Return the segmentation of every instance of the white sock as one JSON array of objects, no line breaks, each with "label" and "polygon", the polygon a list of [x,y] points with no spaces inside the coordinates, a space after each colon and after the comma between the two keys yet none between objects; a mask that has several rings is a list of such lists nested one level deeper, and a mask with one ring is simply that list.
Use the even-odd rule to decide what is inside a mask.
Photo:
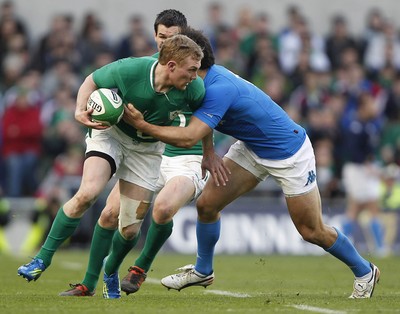
[{"label": "white sock", "polygon": [[367,281],[372,278],[373,272],[372,274],[372,269],[370,272],[365,275],[361,277],[357,277],[356,276],[357,280]]}]

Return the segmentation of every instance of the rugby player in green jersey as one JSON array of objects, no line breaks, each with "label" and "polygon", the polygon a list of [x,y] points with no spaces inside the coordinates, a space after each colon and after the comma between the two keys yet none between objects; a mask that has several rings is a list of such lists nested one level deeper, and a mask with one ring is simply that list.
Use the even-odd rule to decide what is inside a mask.
[{"label": "rugby player in green jersey", "polygon": [[205,93],[203,82],[196,76],[203,54],[200,48],[186,36],[178,35],[164,41],[158,60],[151,57],[121,59],[97,70],[86,78],[78,92],[75,118],[90,129],[86,140],[87,148],[81,184],[76,194],[60,208],[45,243],[31,262],[18,268],[18,274],[29,281],[38,279],[44,270],[50,266],[53,255],[61,244],[72,235],[85,211],[93,204],[114,173],[119,180],[119,191],[120,211],[118,231],[114,238],[114,255],[124,255],[136,244],[142,222],[149,208],[159,175],[162,154],[166,145],[137,131],[123,121],[114,126],[108,128],[91,120],[91,110],[86,110],[86,104],[90,93],[98,88],[116,88],[125,103],[135,102],[148,120],[161,125],[170,125],[175,117],[187,110],[188,105],[192,111],[200,105]]},{"label": "rugby player in green jersey", "polygon": [[[200,194],[205,183],[202,177],[201,163],[202,157],[202,145],[200,141],[194,147],[187,149],[178,148],[170,145],[166,145],[162,160],[159,179],[157,183],[157,191],[160,190],[155,200],[152,213],[153,217],[146,239],[145,246],[135,263],[129,270],[129,274],[124,280],[124,287],[131,292],[136,292],[144,280],[153,260],[160,249],[172,232],[173,223],[172,219],[176,212],[184,205],[189,202]],[[114,232],[118,225],[119,203],[119,192],[117,183],[110,195],[95,227],[93,235],[88,266],[83,282],[76,284],[69,284],[72,288],[59,294],[62,296],[93,296],[103,264],[103,259],[107,256],[112,245],[112,239]],[[154,37],[159,51],[164,40],[178,33],[187,26],[187,21],[185,16],[177,10],[167,9],[158,14],[154,23]],[[111,254],[105,265],[105,278],[103,292],[104,298],[116,298],[120,296],[119,284],[118,280],[109,280],[108,273],[116,273],[120,263],[113,262],[115,254]],[[189,109],[179,114],[172,124],[175,126],[184,126],[188,124],[192,113]],[[123,261],[123,256],[118,256],[119,261]],[[157,52],[153,57],[159,57]]]}]

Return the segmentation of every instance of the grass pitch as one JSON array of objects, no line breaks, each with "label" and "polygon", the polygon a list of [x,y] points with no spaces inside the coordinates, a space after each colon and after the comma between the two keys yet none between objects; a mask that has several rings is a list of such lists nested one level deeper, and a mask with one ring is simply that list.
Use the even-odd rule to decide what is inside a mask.
[{"label": "grass pitch", "polygon": [[[392,257],[383,259],[371,258],[381,270],[381,280],[377,286],[372,299],[358,300],[347,299],[352,290],[353,277],[351,271],[343,264],[330,256],[258,256],[254,255],[238,256],[217,255],[214,264],[216,276],[214,283],[206,289],[199,287],[192,287],[180,291],[168,290],[158,283],[161,278],[174,272],[176,268],[195,261],[194,256],[160,254],[155,261],[147,279],[138,293],[127,296],[123,294],[120,300],[106,300],[102,298],[102,274],[94,297],[59,297],[58,293],[67,289],[69,283],[76,283],[82,281],[88,258],[88,252],[62,250],[56,253],[51,266],[38,281],[28,283],[17,275],[17,268],[22,264],[28,262],[30,258],[20,258],[1,255],[0,314],[16,313],[98,313],[186,313],[317,313],[334,314],[357,313],[400,313],[400,257]],[[137,256],[137,251],[127,257],[120,270],[120,277],[125,276],[129,266]]]}]

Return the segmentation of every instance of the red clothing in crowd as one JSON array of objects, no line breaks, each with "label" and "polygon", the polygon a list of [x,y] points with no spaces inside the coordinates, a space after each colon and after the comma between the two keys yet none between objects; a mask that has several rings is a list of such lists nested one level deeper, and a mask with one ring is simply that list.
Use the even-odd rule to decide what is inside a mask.
[{"label": "red clothing in crowd", "polygon": [[40,120],[40,110],[39,106],[24,104],[23,105],[15,103],[6,108],[2,120],[2,126],[3,146],[2,153],[4,158],[12,154],[18,154],[28,152],[33,152],[40,154],[41,150],[42,140],[43,126]]}]

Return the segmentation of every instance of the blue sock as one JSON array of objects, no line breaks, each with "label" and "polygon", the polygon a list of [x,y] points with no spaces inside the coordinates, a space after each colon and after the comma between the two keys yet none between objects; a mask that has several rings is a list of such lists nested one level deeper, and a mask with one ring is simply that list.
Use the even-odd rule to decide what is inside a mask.
[{"label": "blue sock", "polygon": [[221,225],[220,218],[217,222],[213,223],[204,223],[197,221],[196,229],[197,241],[198,248],[197,249],[197,256],[195,270],[200,273],[206,275],[210,275],[213,271],[213,261],[214,249],[217,242],[219,238]]},{"label": "blue sock", "polygon": [[371,267],[369,262],[362,257],[360,255],[357,251],[353,245],[345,235],[335,228],[337,232],[338,236],[336,242],[329,248],[325,250],[343,262],[348,266],[349,266],[352,271],[356,277],[361,277],[367,274],[371,271]]},{"label": "blue sock", "polygon": [[375,242],[376,248],[381,249],[383,248],[383,230],[381,224],[377,218],[373,218],[370,223],[370,228]]}]

